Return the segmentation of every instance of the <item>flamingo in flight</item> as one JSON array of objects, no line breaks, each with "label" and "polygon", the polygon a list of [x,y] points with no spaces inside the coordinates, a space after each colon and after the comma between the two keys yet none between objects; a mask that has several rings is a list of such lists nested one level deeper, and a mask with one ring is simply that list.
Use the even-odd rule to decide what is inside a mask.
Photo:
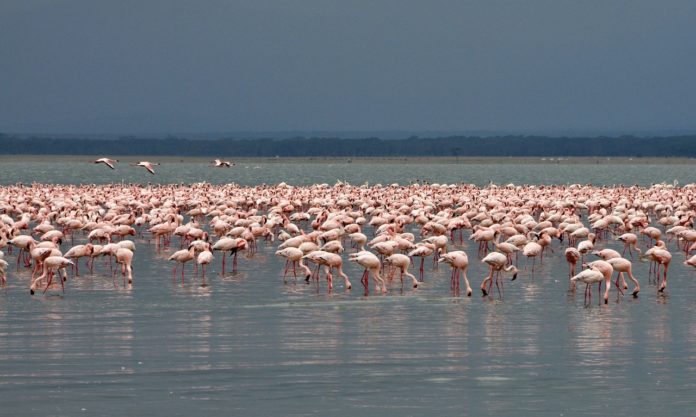
[{"label": "flamingo in flight", "polygon": [[143,167],[154,176],[155,172],[153,168],[153,166],[157,166],[161,164],[157,163],[152,163],[148,161],[142,161],[135,164],[129,164],[132,166],[138,166]]},{"label": "flamingo in flight", "polygon": [[212,163],[214,165],[210,165],[213,167],[224,168],[234,166],[235,164],[228,161],[224,161],[219,159],[215,159]]},{"label": "flamingo in flight", "polygon": [[100,158],[93,161],[93,163],[98,164],[100,163],[105,165],[112,169],[112,170],[116,168],[114,166],[116,162],[119,162],[119,160],[106,158],[104,157],[105,158]]}]

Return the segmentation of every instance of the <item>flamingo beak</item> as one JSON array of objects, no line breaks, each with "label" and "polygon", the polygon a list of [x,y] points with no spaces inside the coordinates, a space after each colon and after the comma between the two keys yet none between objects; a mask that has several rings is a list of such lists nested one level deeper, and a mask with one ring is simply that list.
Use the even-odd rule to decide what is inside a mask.
[{"label": "flamingo beak", "polygon": [[517,276],[517,273],[515,273],[512,278],[511,281],[512,281],[516,280]]}]

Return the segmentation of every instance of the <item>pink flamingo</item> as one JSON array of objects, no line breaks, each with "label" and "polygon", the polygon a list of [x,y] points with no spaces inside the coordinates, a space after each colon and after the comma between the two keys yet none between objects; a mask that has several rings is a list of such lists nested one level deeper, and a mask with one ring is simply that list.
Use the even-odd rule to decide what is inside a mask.
[{"label": "pink flamingo", "polygon": [[[117,249],[115,255],[117,263],[121,265],[121,271],[124,281],[127,273],[128,284],[132,284],[133,280],[132,271],[132,264],[133,252],[127,248],[122,247]],[[182,267],[182,273],[183,271],[183,265]]]},{"label": "pink flamingo", "polygon": [[418,281],[415,276],[408,272],[408,268],[411,262],[409,257],[405,255],[401,254],[392,254],[385,259],[386,263],[398,269],[400,273],[400,279],[403,287],[403,276],[405,275],[412,279],[413,288],[418,288]]},{"label": "pink flamingo", "polygon": [[469,263],[468,257],[466,253],[462,251],[451,251],[441,256],[438,262],[444,262],[450,265],[452,269],[451,280],[451,288],[458,293],[460,286],[460,273],[463,277],[466,285],[466,290],[467,296],[471,297],[473,292],[466,273]]},{"label": "pink flamingo", "polygon": [[535,261],[536,257],[540,255],[543,249],[541,245],[537,242],[531,241],[526,244],[522,249],[523,255],[530,259],[530,256],[533,260],[532,269],[532,273],[534,273]]},{"label": "pink flamingo", "polygon": [[234,255],[233,262],[233,272],[237,271],[236,270],[237,264],[237,259],[238,251],[247,249],[247,241],[242,238],[222,238],[215,243],[212,248],[214,250],[223,251],[222,262],[222,276],[225,272],[225,252],[229,252],[230,256]]},{"label": "pink flamingo", "polygon": [[500,287],[501,282],[499,277],[501,272],[513,273],[512,282],[517,278],[518,269],[513,265],[506,266],[508,262],[507,256],[499,252],[492,252],[483,258],[481,262],[488,264],[489,268],[489,274],[482,282],[480,288],[482,290],[483,296],[487,296],[493,284],[493,275],[495,270],[496,276],[495,283],[498,290],[499,296],[503,296]]},{"label": "pink flamingo", "polygon": [[576,265],[581,256],[578,250],[574,247],[570,247],[565,250],[565,254],[566,260],[569,264],[569,278],[570,286],[571,290],[575,290],[575,281],[570,280],[575,274]]},{"label": "pink flamingo", "polygon": [[655,275],[658,281],[660,272],[658,267],[663,266],[663,278],[661,283],[658,288],[658,292],[664,292],[667,285],[667,274],[672,257],[671,253],[664,248],[664,242],[659,240],[658,239],[659,246],[653,247],[646,251],[643,256],[648,258],[656,264]]},{"label": "pink flamingo", "polygon": [[114,166],[118,161],[117,159],[101,158],[100,158],[95,160],[94,159],[93,163],[98,164],[100,163],[105,165],[112,169],[112,170],[116,168]]},{"label": "pink flamingo", "polygon": [[7,281],[6,272],[7,266],[8,268],[8,263],[3,259],[0,258],[0,280],[2,283],[2,285],[5,285]]},{"label": "pink flamingo", "polygon": [[687,266],[691,266],[695,268],[696,268],[696,255],[695,255],[684,261],[684,265]]},{"label": "pink flamingo", "polygon": [[43,271],[42,275],[35,279],[30,286],[30,294],[34,295],[37,284],[42,280],[48,276],[48,281],[43,293],[48,289],[53,279],[54,271],[58,270],[62,290],[64,291],[64,282],[66,279],[67,273],[65,273],[65,267],[73,264],[73,262],[63,257],[57,256],[48,256],[43,262]]},{"label": "pink flamingo", "polygon": [[[601,282],[605,279],[604,275],[600,271],[592,269],[585,269],[575,276],[571,277],[571,282],[574,288],[577,281],[582,282],[586,284],[585,295],[584,303],[588,305],[591,300],[591,285],[595,283],[599,283],[598,290],[598,295],[601,287]],[[608,283],[607,286],[608,289]]]},{"label": "pink flamingo", "polygon": [[369,294],[369,276],[371,272],[376,283],[376,291],[380,291],[380,287],[383,293],[386,293],[386,286],[383,279],[380,274],[381,263],[378,257],[369,251],[363,251],[355,253],[349,255],[349,260],[357,263],[365,268],[361,281],[365,289],[365,293]]},{"label": "pink flamingo", "polygon": [[85,245],[78,245],[71,248],[63,257],[74,260],[75,268],[75,275],[79,277],[79,258],[84,257],[89,257],[92,253],[94,249],[93,245],[90,242]]},{"label": "pink flamingo", "polygon": [[619,287],[619,279],[622,283],[623,289],[627,289],[628,287],[623,276],[625,272],[633,282],[635,286],[632,295],[636,298],[640,290],[640,285],[637,279],[633,276],[632,269],[632,263],[628,259],[620,258],[613,258],[607,259],[607,262],[612,265],[614,271],[617,271],[617,276],[615,284]]},{"label": "pink flamingo", "polygon": [[624,242],[624,249],[621,256],[625,255],[627,248],[632,259],[633,257],[633,253],[631,249],[635,249],[640,256],[641,251],[637,244],[637,236],[632,233],[625,233],[617,237],[617,240]]},{"label": "pink flamingo", "polygon": [[292,265],[293,274],[296,279],[296,268],[298,264],[305,274],[306,279],[308,280],[312,274],[310,269],[304,264],[303,260],[304,252],[298,248],[290,247],[285,248],[275,252],[276,255],[286,258],[286,259],[283,277],[285,278],[289,270],[290,265]]},{"label": "pink flamingo", "polygon": [[[590,270],[595,270],[601,273],[604,279],[605,283],[605,290],[603,298],[606,305],[608,303],[608,299],[613,269],[612,265],[608,262],[603,260],[597,260],[582,266],[587,266]],[[617,288],[619,293],[623,293],[621,289],[617,283]],[[599,284],[598,292],[601,288],[601,281]]]},{"label": "pink flamingo", "polygon": [[179,264],[183,265],[182,266],[181,273],[182,285],[184,282],[184,276],[185,264],[190,261],[194,259],[195,255],[195,247],[191,244],[188,249],[182,250],[177,251],[171,255],[168,259],[170,261],[176,261],[174,268],[172,272],[172,278],[174,279]]},{"label": "pink flamingo", "polygon": [[153,175],[155,174],[155,172],[153,168],[153,166],[157,166],[161,164],[157,163],[152,163],[148,161],[142,161],[135,164],[129,164],[132,166],[137,166],[144,167],[147,171]]},{"label": "pink flamingo", "polygon": [[435,250],[435,245],[431,243],[419,243],[415,249],[408,253],[408,257],[421,257],[419,272],[419,281],[424,282],[424,259],[429,256],[433,254]]},{"label": "pink flamingo", "polygon": [[206,266],[213,261],[213,255],[211,251],[211,247],[210,244],[207,244],[206,248],[198,254],[196,261],[198,265],[201,265],[202,271],[202,276],[203,286],[205,286],[205,276]]},{"label": "pink flamingo", "polygon": [[340,255],[333,253],[324,251],[320,257],[320,263],[325,266],[325,270],[328,280],[330,284],[330,290],[332,287],[332,270],[336,269],[338,273],[344,280],[344,284],[346,289],[351,289],[352,285],[349,280],[348,276],[343,272],[342,265],[342,259]]}]

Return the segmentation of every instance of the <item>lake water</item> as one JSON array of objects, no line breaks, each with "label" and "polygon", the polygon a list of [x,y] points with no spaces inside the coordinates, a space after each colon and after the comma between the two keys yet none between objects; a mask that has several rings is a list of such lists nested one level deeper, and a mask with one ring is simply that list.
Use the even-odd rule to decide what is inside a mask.
[{"label": "lake water", "polygon": [[[681,265],[685,257],[670,246],[674,256],[667,293],[660,295],[647,279],[648,264],[636,261],[633,269],[643,288],[638,298],[617,295],[612,289],[609,305],[597,305],[596,288],[590,306],[584,304],[582,286],[576,294],[568,293],[567,266],[557,241],[554,253],[533,273],[523,269],[515,282],[505,282],[504,297],[457,296],[449,290],[449,268],[433,271],[427,262],[425,284],[416,290],[393,284],[388,295],[364,294],[359,282],[361,270],[352,264],[345,268],[355,287],[347,292],[339,281],[331,294],[322,280],[319,286],[282,278],[283,261],[273,255],[275,245],[262,242],[254,258],[240,257],[238,272],[220,276],[220,253],[208,270],[207,286],[192,277],[189,265],[185,284],[172,279],[168,255],[178,247],[159,253],[138,237],[132,288],[112,279],[107,265],[98,262],[93,276],[81,267],[81,276],[68,281],[64,296],[57,289],[31,297],[27,289],[29,271],[14,272],[15,253],[5,256],[11,263],[8,285],[0,290],[0,416],[145,416],[386,416],[503,415],[507,416],[640,415],[696,415],[696,272]],[[42,181],[60,183],[233,181],[243,184],[287,182],[293,184],[347,180],[353,183],[405,183],[415,178],[436,182],[562,183],[571,182],[614,183],[695,182],[696,174],[691,165],[485,165],[469,166],[434,164],[250,164],[223,171],[188,163],[160,167],[156,176],[122,165],[114,171],[88,164],[0,163],[1,183]],[[475,291],[488,270],[477,260],[475,243],[455,247],[467,251],[472,265],[468,274]]]},{"label": "lake water", "polygon": [[[59,162],[28,161],[26,157],[18,156],[16,160],[7,158],[0,161],[0,185],[34,182],[68,184],[90,183],[101,184],[114,182],[137,183],[182,183],[207,182],[218,184],[234,182],[241,185],[276,184],[282,181],[292,185],[306,185],[318,183],[334,184],[337,180],[346,181],[352,184],[390,184],[395,182],[405,184],[416,179],[440,183],[471,183],[481,186],[491,183],[543,184],[589,183],[594,184],[637,184],[647,186],[653,183],[678,181],[682,184],[696,181],[696,160],[685,163],[655,163],[653,159],[645,162],[637,160],[632,161],[599,159],[594,163],[571,163],[538,159],[540,163],[501,163],[442,163],[432,160],[424,162],[390,160],[386,161],[358,160],[351,163],[336,161],[320,163],[304,163],[258,160],[246,160],[229,169],[210,169],[205,162],[195,162],[190,159],[168,162],[155,167],[156,175],[150,175],[142,167],[132,167],[124,162],[118,163],[115,171],[102,165],[88,163],[89,158],[60,158]],[[505,161],[515,161],[511,157]]]}]

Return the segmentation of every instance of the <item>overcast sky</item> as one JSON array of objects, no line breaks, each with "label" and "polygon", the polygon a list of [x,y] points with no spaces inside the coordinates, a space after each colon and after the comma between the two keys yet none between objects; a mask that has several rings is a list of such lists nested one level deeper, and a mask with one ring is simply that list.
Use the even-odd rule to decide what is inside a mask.
[{"label": "overcast sky", "polygon": [[98,133],[193,132],[299,130],[519,131],[590,130],[627,131],[696,129],[696,0],[503,1],[265,0],[236,1],[114,0],[1,0],[0,5],[0,132]]}]

